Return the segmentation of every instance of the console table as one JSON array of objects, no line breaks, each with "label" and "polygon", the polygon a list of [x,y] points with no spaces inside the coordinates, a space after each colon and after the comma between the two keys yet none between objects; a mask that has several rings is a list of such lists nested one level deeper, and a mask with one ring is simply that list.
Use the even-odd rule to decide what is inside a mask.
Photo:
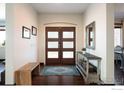
[{"label": "console table", "polygon": [[40,71],[40,63],[39,62],[35,62],[33,63],[29,63],[23,66],[19,69],[15,71],[15,79],[16,85],[31,85],[32,83],[32,75],[39,75]]},{"label": "console table", "polygon": [[[101,58],[97,56],[87,53],[83,54],[81,51],[77,51],[76,54],[77,58],[76,63],[77,70],[78,69],[84,78],[86,83],[98,83],[100,79],[100,70]],[[96,73],[92,72],[89,71],[91,64],[89,61],[91,60],[96,60],[97,63],[97,67],[95,67],[96,69]]]}]

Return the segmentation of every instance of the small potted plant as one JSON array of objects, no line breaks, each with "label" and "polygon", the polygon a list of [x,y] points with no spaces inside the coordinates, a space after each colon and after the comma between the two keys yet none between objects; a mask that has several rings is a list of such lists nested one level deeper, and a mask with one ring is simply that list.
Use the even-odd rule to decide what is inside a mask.
[{"label": "small potted plant", "polygon": [[86,48],[82,48],[82,53],[85,54],[86,50]]}]

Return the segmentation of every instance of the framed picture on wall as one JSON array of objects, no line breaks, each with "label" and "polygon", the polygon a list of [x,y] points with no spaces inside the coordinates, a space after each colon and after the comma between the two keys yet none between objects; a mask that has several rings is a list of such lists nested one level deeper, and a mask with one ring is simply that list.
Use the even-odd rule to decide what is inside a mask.
[{"label": "framed picture on wall", "polygon": [[37,28],[33,26],[32,27],[32,35],[36,36],[37,34]]},{"label": "framed picture on wall", "polygon": [[29,39],[30,39],[31,35],[30,33],[30,29],[24,26],[22,26],[22,38]]}]

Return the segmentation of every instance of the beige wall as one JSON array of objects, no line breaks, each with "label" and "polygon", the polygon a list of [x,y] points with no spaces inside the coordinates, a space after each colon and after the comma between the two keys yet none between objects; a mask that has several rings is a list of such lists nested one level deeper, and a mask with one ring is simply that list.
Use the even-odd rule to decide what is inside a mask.
[{"label": "beige wall", "polygon": [[[92,4],[92,5],[88,7],[88,8],[84,14],[83,17],[84,17],[83,19],[84,23],[83,28],[84,26],[84,32],[85,34],[85,29],[86,25],[90,24],[91,22],[95,21],[96,25],[95,30],[95,48],[96,46],[95,50],[87,49],[87,53],[88,52],[92,54],[94,54],[102,58],[101,65],[101,79],[106,83],[112,83],[114,82],[113,77],[114,79],[114,67],[113,69],[114,64],[113,53],[114,53],[113,48],[114,50],[113,45],[114,47],[113,38],[114,40],[113,34],[114,36],[113,31],[113,22],[114,18],[113,16],[114,14],[111,8],[112,7],[108,7],[110,6],[106,4]],[[96,62],[95,65],[97,65]],[[85,36],[84,39],[85,41]]]},{"label": "beige wall", "polygon": [[39,46],[38,44],[39,48],[39,61],[44,62],[45,62],[45,27],[48,26],[56,26],[54,27],[59,26],[71,26],[76,27],[76,50],[81,50],[81,49],[83,45],[83,29],[82,25],[83,25],[82,15],[80,14],[40,14],[39,17],[39,37],[38,41],[39,40],[38,42]]},{"label": "beige wall", "polygon": [[6,46],[6,84],[13,84],[14,82],[14,71],[19,68],[25,64],[29,62],[36,62],[37,60],[37,36],[32,36],[31,34],[31,39],[26,39],[22,38],[22,26],[27,26],[25,27],[31,28],[31,26],[36,26],[37,28],[37,14],[30,5],[26,4],[7,4],[6,12],[7,18],[6,17],[7,24],[7,28],[6,26],[7,31]]}]

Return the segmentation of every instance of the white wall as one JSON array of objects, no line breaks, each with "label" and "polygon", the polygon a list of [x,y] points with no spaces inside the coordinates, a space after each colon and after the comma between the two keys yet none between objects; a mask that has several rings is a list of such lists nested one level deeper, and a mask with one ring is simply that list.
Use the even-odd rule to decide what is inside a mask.
[{"label": "white wall", "polygon": [[106,81],[107,83],[111,83],[114,82],[114,5],[112,4],[107,4],[106,8],[108,9],[106,9],[107,17],[106,15],[107,19],[106,17],[107,23],[106,21],[107,30],[106,28],[107,32],[107,47],[106,45],[107,49],[106,52],[107,50],[106,57],[107,55],[106,66]]},{"label": "white wall", "polygon": [[[101,65],[101,79],[106,83],[112,83],[114,82],[113,77],[114,79],[114,70],[113,68],[114,64],[113,60],[114,62],[113,55],[114,51],[112,50],[114,49],[113,46],[114,46],[113,39],[114,39],[113,36],[114,35],[113,32],[113,21],[114,19],[112,14],[113,14],[113,10],[111,13],[111,11],[108,6],[110,5],[104,4],[91,4],[85,12],[83,16],[84,24],[84,32],[85,34],[85,29],[86,25],[90,24],[91,22],[95,21],[96,26],[95,29],[95,50],[87,49],[87,53],[88,52],[92,54],[94,54],[102,58]],[[85,36],[84,39],[85,41]]]},{"label": "white wall", "polygon": [[31,29],[31,26],[33,26],[37,27],[37,14],[29,4],[7,4],[6,13],[7,17],[6,15],[7,26],[6,29],[7,29],[6,33],[7,31],[6,37],[7,35],[6,46],[6,84],[13,84],[14,82],[14,71],[16,70],[25,64],[29,62],[36,62],[37,60],[37,36],[32,36],[31,34],[31,39],[26,39],[22,38],[22,26],[25,26]]},{"label": "white wall", "polygon": [[5,51],[6,55],[5,53],[6,59],[6,63],[5,67],[6,65],[6,69],[5,72],[6,70],[5,75],[5,83],[8,84],[13,84],[14,82],[14,50],[13,52],[14,48],[14,20],[15,22],[14,15],[14,6],[11,4],[7,4],[6,7],[6,13],[7,11],[6,16],[6,47]]},{"label": "white wall", "polygon": [[39,33],[39,40],[38,38],[39,42],[38,40],[39,46],[38,44],[39,48],[39,61],[44,62],[45,62],[45,27],[48,26],[55,26],[53,27],[60,26],[71,26],[76,27],[76,50],[81,50],[81,49],[83,45],[83,29],[82,25],[83,25],[82,15],[80,14],[40,14],[39,17],[39,30],[40,28]]}]

